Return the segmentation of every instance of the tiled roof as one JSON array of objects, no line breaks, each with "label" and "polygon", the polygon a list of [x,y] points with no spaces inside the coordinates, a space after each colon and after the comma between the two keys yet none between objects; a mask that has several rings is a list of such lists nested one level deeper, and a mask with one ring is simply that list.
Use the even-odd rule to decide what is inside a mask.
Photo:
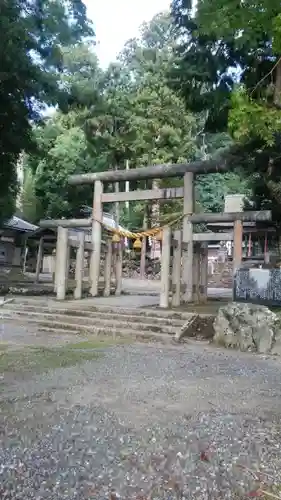
[{"label": "tiled roof", "polygon": [[[24,220],[14,215],[10,220],[5,223],[5,227],[11,229],[23,232],[33,232],[37,231],[41,232],[39,227]],[[105,213],[103,215],[103,220],[104,224],[112,228],[116,228],[116,223],[114,219],[111,214]],[[91,230],[90,228],[71,228],[69,232],[74,232],[84,230],[85,232],[90,234]],[[118,230],[124,230],[123,226],[118,225]]]},{"label": "tiled roof", "polygon": [[4,224],[6,228],[12,229],[17,231],[26,232],[32,232],[38,229],[39,228],[35,225],[30,223],[14,215],[11,219]]}]

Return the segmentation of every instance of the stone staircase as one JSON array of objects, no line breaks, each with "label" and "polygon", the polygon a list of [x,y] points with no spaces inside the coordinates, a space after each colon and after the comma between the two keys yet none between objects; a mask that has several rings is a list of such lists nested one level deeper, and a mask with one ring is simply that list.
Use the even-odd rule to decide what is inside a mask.
[{"label": "stone staircase", "polygon": [[54,301],[21,299],[8,303],[1,308],[1,318],[3,323],[13,325],[19,325],[35,329],[37,333],[66,334],[95,335],[117,337],[138,340],[147,340],[165,342],[171,342],[174,335],[178,333],[182,326],[193,317],[191,313],[174,312],[165,310],[142,308],[113,307],[100,305],[94,306],[73,305],[58,303]]}]

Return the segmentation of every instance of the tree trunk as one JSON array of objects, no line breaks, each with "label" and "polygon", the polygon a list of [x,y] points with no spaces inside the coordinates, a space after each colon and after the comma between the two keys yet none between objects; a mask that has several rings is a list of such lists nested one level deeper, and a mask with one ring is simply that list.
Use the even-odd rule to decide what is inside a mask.
[{"label": "tree trunk", "polygon": [[276,67],[275,80],[274,99],[274,104],[277,106],[275,107],[280,107],[281,101],[281,59],[279,59],[279,60]]}]

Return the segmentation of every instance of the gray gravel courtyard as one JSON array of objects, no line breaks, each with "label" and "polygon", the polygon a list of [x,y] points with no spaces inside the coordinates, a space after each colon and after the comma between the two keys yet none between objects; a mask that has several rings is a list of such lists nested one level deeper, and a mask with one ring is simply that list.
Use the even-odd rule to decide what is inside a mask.
[{"label": "gray gravel courtyard", "polygon": [[251,497],[257,487],[252,474],[244,468],[260,471],[259,479],[268,483],[276,482],[281,484],[281,363],[279,359],[219,350],[203,344],[174,346],[142,345],[113,346],[103,350],[98,358],[75,367],[61,368],[20,380],[3,376],[1,386],[0,499],[68,500],[77,499],[113,500],[119,497],[123,499],[239,499]]}]

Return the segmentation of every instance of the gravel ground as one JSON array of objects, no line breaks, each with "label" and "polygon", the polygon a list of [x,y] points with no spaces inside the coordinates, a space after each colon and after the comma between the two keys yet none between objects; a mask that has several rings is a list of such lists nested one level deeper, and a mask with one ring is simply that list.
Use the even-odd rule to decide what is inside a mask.
[{"label": "gravel ground", "polygon": [[219,350],[199,344],[170,347],[137,345],[106,348],[98,359],[76,367],[55,370],[46,374],[37,375],[28,380],[2,381],[1,394],[0,499],[68,500],[77,499],[113,500],[119,497],[123,499],[237,499],[247,498],[257,486],[251,474],[239,465],[263,472],[260,478],[281,483],[281,429],[280,424],[281,368],[280,360],[253,355]]}]

